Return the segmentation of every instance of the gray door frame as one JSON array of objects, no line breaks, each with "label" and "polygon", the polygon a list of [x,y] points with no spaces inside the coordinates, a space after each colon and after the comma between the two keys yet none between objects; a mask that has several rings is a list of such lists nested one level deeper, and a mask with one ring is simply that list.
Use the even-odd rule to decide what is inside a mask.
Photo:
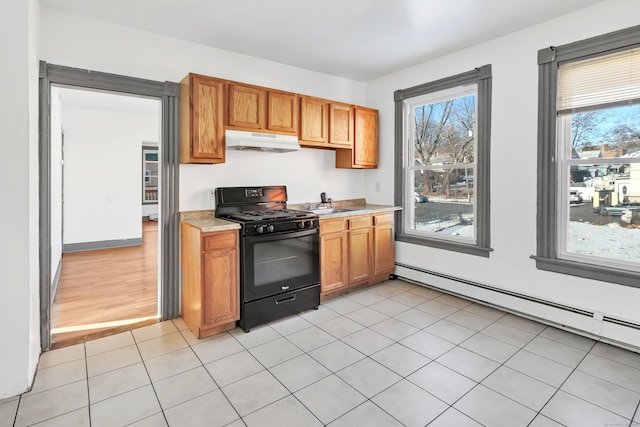
[{"label": "gray door frame", "polygon": [[180,285],[179,280],[179,230],[178,205],[179,183],[179,84],[172,82],[160,82],[51,64],[41,61],[39,68],[40,89],[39,122],[39,259],[41,350],[48,350],[51,346],[51,198],[50,102],[52,85],[66,86],[123,93],[158,98],[161,102],[161,174],[160,247],[161,259],[159,304],[161,321],[179,316]]}]

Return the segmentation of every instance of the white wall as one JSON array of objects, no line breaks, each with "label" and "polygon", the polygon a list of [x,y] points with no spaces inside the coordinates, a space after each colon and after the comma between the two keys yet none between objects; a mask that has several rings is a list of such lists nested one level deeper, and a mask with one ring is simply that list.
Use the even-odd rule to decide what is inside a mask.
[{"label": "white wall", "polygon": [[[393,91],[467,71],[491,63],[493,76],[491,158],[491,246],[494,250],[489,259],[402,243],[397,243],[397,261],[570,306],[600,312],[606,315],[640,324],[640,289],[537,270],[530,256],[536,253],[536,199],[517,194],[536,194],[537,106],[538,100],[537,51],[548,46],[563,44],[639,24],[640,2],[633,0],[610,0],[531,28],[436,59],[368,83],[366,87],[366,104],[380,110],[381,160],[380,169],[367,173],[366,200],[393,203]],[[542,312],[534,312],[524,304],[510,308],[545,317]],[[638,338],[630,334],[620,340],[640,347]],[[384,182],[381,193],[374,193],[373,183],[378,180]],[[563,324],[560,318],[549,319]]]},{"label": "white wall", "polygon": [[[142,184],[141,141],[158,141],[161,120],[158,115],[137,114],[94,109],[63,107],[65,165],[64,170],[64,244],[142,238],[141,220],[142,216]],[[110,97],[119,95],[103,94]],[[158,100],[148,100],[155,104]]]},{"label": "white wall", "polygon": [[50,112],[50,150],[51,154],[50,171],[50,185],[51,191],[50,195],[51,223],[50,231],[51,239],[51,279],[53,280],[56,274],[56,271],[61,262],[62,252],[62,221],[63,215],[62,192],[62,106],[60,99],[60,93],[59,89],[54,87],[51,91]]},{"label": "white wall", "polygon": [[[349,80],[175,39],[42,8],[42,38],[41,59],[51,63],[156,80],[179,82],[187,73],[192,72],[350,103],[364,105],[364,84]],[[291,202],[319,201],[319,194],[324,191],[335,199],[364,198],[364,171],[334,169],[334,152],[304,149],[297,153],[229,152],[226,165],[180,165],[180,194],[179,207],[181,211],[214,208],[214,202],[207,199],[206,190],[218,186],[256,184],[287,185]]]},{"label": "white wall", "polygon": [[38,133],[37,36],[39,8],[35,0],[8,0],[0,2],[0,40],[0,57],[3,65],[0,69],[0,114],[0,133],[2,137],[2,154],[0,158],[0,191],[2,195],[0,214],[0,340],[2,344],[0,370],[0,399],[27,390],[34,375],[39,352],[38,223],[38,150],[37,137]]}]

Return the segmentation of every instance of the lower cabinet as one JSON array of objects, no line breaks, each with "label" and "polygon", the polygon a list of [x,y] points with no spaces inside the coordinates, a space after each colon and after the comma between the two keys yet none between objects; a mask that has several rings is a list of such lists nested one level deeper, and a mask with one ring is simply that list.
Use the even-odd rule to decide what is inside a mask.
[{"label": "lower cabinet", "polygon": [[199,229],[183,222],[181,228],[182,305],[182,318],[196,337],[201,338],[232,329],[239,318],[239,241],[238,230],[230,230],[207,233],[201,233]]},{"label": "lower cabinet", "polygon": [[373,264],[372,273],[374,282],[379,282],[387,279],[389,275],[395,271],[394,232],[394,213],[390,212],[386,212],[373,215]]},{"label": "lower cabinet", "polygon": [[366,286],[386,280],[395,269],[394,248],[394,216],[393,211],[363,215],[324,219],[320,219],[320,234],[321,296],[323,300],[340,295],[358,287]]},{"label": "lower cabinet", "polygon": [[320,265],[321,269],[320,276],[322,294],[326,294],[339,291],[347,287],[349,282],[348,275],[348,245],[345,218],[334,218],[336,219],[320,220]]},{"label": "lower cabinet", "polygon": [[371,219],[370,215],[360,215],[347,219],[348,231],[348,248],[349,284],[350,286],[368,282],[371,276],[372,244],[372,234]]}]

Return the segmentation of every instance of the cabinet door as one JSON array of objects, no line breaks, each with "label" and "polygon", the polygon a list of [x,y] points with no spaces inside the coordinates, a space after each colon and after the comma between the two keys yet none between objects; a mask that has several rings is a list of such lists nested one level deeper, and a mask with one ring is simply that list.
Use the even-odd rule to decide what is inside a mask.
[{"label": "cabinet door", "polygon": [[316,146],[327,145],[328,139],[328,104],[325,100],[301,96],[300,99],[300,132],[299,137],[302,145],[307,145]]},{"label": "cabinet door", "polygon": [[339,290],[347,286],[348,282],[347,247],[347,240],[345,231],[326,235],[320,236],[320,258],[321,272],[320,276],[321,288],[321,293],[326,293]]},{"label": "cabinet door", "polygon": [[355,112],[355,129],[354,152],[354,165],[364,167],[377,167],[378,163],[378,112],[374,110],[356,107]]},{"label": "cabinet door", "polygon": [[181,81],[181,94],[180,106],[181,122],[181,163],[225,163],[224,126],[224,81],[191,74]]},{"label": "cabinet door", "polygon": [[266,91],[262,89],[250,86],[246,86],[235,83],[228,84],[229,104],[228,125],[233,127],[253,129],[264,129],[266,117]]},{"label": "cabinet door", "polygon": [[351,105],[332,103],[329,107],[329,145],[344,148],[353,148],[354,130],[354,109]]},{"label": "cabinet door", "polygon": [[203,262],[204,286],[202,306],[203,306],[202,321],[204,328],[213,327],[234,321],[239,319],[239,303],[238,266],[237,262],[238,252],[235,247],[206,252],[203,253]]},{"label": "cabinet door", "polygon": [[280,132],[285,132],[297,134],[298,128],[298,96],[295,94],[280,92],[268,91],[267,120],[267,129]]},{"label": "cabinet door", "polygon": [[350,230],[348,233],[348,250],[349,272],[349,281],[350,285],[358,284],[369,280],[371,268],[371,228],[364,228],[362,229]]},{"label": "cabinet door", "polygon": [[373,246],[373,275],[377,278],[386,278],[385,276],[394,272],[395,268],[393,215],[391,212],[386,214],[374,215]]}]

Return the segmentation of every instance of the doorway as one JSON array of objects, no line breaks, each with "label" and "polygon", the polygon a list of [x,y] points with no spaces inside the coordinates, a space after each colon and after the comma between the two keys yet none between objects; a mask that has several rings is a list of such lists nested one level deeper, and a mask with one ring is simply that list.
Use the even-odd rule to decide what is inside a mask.
[{"label": "doorway", "polygon": [[160,99],[53,85],[50,107],[51,149],[51,237],[52,265],[59,277],[51,297],[52,347],[57,348],[158,321],[158,241],[159,174]]},{"label": "doorway", "polygon": [[[159,231],[159,251],[157,259],[160,267],[157,271],[159,286],[157,293],[156,317],[161,321],[179,316],[178,235],[178,102],[179,84],[168,82],[158,82],[49,64],[40,62],[40,259],[40,301],[41,323],[41,346],[44,351],[51,348],[52,297],[59,280],[56,258],[57,227],[53,221],[57,212],[52,211],[53,182],[56,176],[52,172],[52,120],[51,115],[52,87],[70,87],[151,98],[159,100],[161,108],[159,148],[160,198],[157,227]],[[89,240],[90,244],[102,244],[122,238]],[[137,187],[138,200],[142,201],[142,187],[140,182]],[[90,175],[85,177],[87,181],[97,178]],[[70,135],[65,135],[66,142]]]}]

